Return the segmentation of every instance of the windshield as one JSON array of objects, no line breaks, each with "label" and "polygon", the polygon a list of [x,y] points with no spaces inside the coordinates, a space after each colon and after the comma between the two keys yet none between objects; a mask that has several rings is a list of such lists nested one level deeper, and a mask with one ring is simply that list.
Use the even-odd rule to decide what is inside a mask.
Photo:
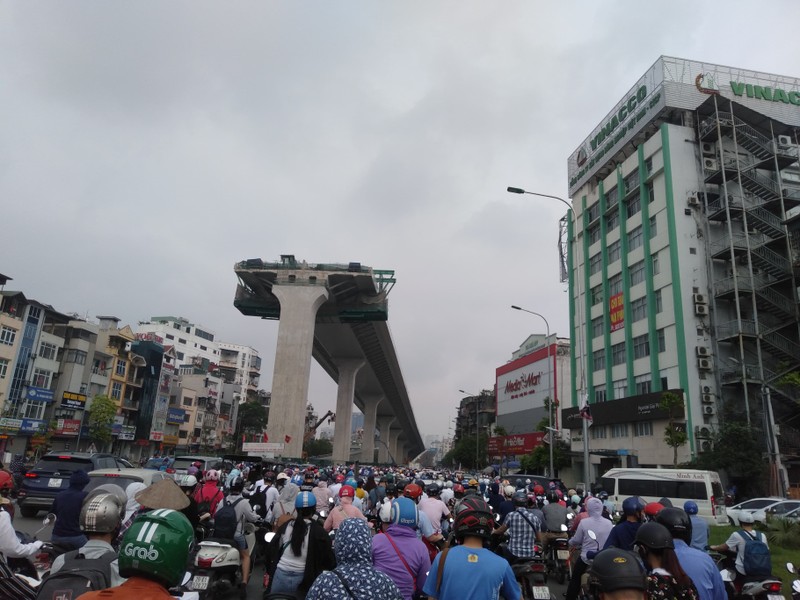
[{"label": "windshield", "polygon": [[96,488],[102,484],[114,484],[119,486],[124,491],[129,484],[136,482],[142,482],[141,477],[135,476],[112,476],[90,476],[90,481],[84,490],[88,492]]},{"label": "windshield", "polygon": [[81,470],[90,471],[94,468],[90,459],[67,457],[45,457],[38,462],[35,469],[45,471],[74,471]]}]

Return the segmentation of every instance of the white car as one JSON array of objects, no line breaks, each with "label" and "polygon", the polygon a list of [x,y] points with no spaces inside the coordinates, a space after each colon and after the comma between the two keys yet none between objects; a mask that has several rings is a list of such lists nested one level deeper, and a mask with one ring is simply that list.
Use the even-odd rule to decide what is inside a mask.
[{"label": "white car", "polygon": [[769,518],[783,518],[794,511],[796,515],[797,509],[800,509],[800,500],[785,500],[767,508],[765,512]]},{"label": "white car", "polygon": [[766,521],[766,509],[785,500],[785,498],[775,497],[764,497],[762,498],[756,498],[748,500],[727,508],[726,512],[730,523],[735,526],[740,526],[739,517],[742,513],[752,513],[754,521],[762,523]]}]

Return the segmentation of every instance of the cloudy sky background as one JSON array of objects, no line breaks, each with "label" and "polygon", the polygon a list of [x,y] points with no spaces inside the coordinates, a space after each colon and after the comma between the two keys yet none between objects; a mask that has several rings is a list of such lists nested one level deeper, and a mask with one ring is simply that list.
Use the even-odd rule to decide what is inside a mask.
[{"label": "cloudy sky background", "polygon": [[[350,262],[396,270],[397,284],[390,296],[390,327],[421,433],[446,435],[462,390],[475,391],[493,386],[494,372],[530,333],[544,333],[542,320],[508,308],[514,303],[546,315],[552,331],[568,336],[566,286],[559,283],[557,237],[564,206],[556,201],[506,194],[507,185],[566,197],[568,156],[661,54],[800,77],[800,56],[795,47],[800,1],[690,1],[454,2],[200,2],[186,2],[2,2],[0,24],[0,272],[15,278],[8,286],[64,312],[116,315],[129,325],[156,315],[180,315],[217,333],[218,339],[255,346],[263,357],[262,387],[270,388],[278,323],[246,318],[233,308],[235,261],[256,256],[276,261],[283,252],[311,262]],[[335,405],[334,383],[314,364],[310,400],[321,413]]]}]

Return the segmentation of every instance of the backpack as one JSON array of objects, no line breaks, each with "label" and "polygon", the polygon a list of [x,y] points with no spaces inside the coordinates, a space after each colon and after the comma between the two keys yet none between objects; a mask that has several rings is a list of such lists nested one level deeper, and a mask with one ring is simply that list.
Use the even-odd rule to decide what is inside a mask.
[{"label": "backpack", "polygon": [[64,553],[64,563],[61,569],[45,578],[37,589],[36,600],[73,600],[88,591],[97,591],[109,588],[111,584],[111,563],[117,559],[117,554],[111,550],[98,558],[84,558],[79,549]]},{"label": "backpack", "polygon": [[198,515],[202,515],[211,512],[212,501],[216,499],[221,493],[221,490],[218,490],[216,494],[211,498],[202,498],[200,502],[198,502],[197,507],[197,511]]},{"label": "backpack", "polygon": [[747,576],[765,576],[771,574],[771,558],[769,550],[763,539],[763,533],[755,532],[754,537],[742,529],[738,532],[745,540],[745,544],[743,556],[743,568]]},{"label": "backpack", "polygon": [[240,498],[231,504],[226,500],[222,501],[223,506],[216,511],[214,519],[214,537],[226,539],[233,539],[236,533],[238,522],[237,516],[235,510],[235,506],[245,498]]}]

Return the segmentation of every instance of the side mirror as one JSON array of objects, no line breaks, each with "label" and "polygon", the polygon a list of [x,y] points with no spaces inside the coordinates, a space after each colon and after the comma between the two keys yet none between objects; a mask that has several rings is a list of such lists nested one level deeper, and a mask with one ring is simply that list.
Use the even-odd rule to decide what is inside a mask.
[{"label": "side mirror", "polygon": [[48,522],[48,524],[51,524],[55,522],[57,518],[57,514],[51,512],[46,515],[46,519]]},{"label": "side mirror", "polygon": [[792,563],[791,562],[787,562],[786,564],[786,568],[788,572],[793,573],[795,573],[795,569]]},{"label": "side mirror", "polygon": [[273,532],[268,532],[264,534],[264,539],[266,543],[270,543],[276,534]]},{"label": "side mirror", "polygon": [[732,582],[733,578],[730,570],[726,569],[723,569],[720,573],[723,581],[727,583]]},{"label": "side mirror", "polygon": [[261,506],[257,504],[255,505],[253,505],[252,508],[254,512],[258,512],[261,508]]},{"label": "side mirror", "polygon": [[191,572],[187,571],[186,571],[183,576],[181,582],[181,586],[183,587],[184,586],[191,580],[192,576]]},{"label": "side mirror", "polygon": [[562,524],[560,528],[561,531],[564,532],[568,531],[566,524]]},{"label": "side mirror", "polygon": [[572,520],[574,517],[574,513],[568,513],[567,515],[567,519],[570,520]]},{"label": "side mirror", "polygon": [[592,530],[587,530],[587,535],[593,540],[597,541],[597,538],[596,533]]}]

